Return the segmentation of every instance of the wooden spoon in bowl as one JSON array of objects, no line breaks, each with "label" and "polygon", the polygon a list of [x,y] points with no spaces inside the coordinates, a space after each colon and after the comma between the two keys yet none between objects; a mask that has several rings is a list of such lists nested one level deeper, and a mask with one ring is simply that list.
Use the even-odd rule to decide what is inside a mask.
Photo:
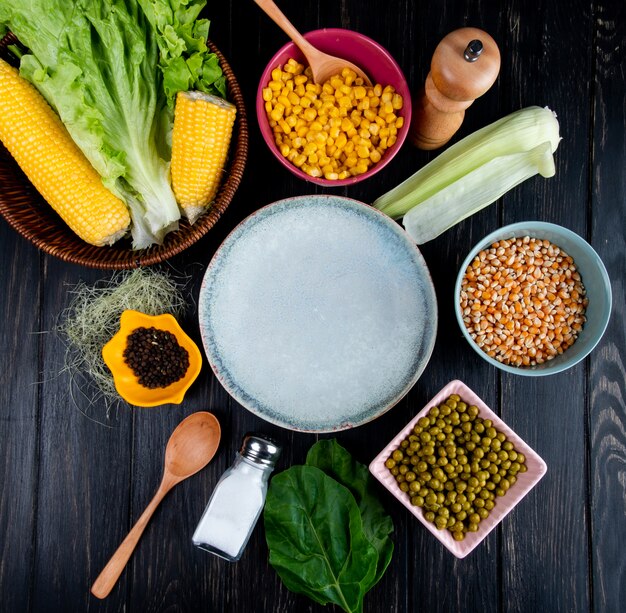
[{"label": "wooden spoon in bowl", "polygon": [[361,68],[343,59],[324,53],[309,43],[292,24],[272,0],[254,0],[257,5],[288,35],[304,55],[311,69],[314,82],[322,84],[333,76],[341,73],[342,69],[349,68],[362,78],[366,85],[371,85],[371,81]]},{"label": "wooden spoon in bowl", "polygon": [[94,583],[91,590],[92,594],[101,599],[105,598],[110,592],[121,574],[132,554],[136,545],[153,513],[164,497],[175,485],[204,468],[213,458],[217,450],[221,435],[220,425],[216,417],[208,412],[197,412],[185,418],[176,428],[169,439],[166,449],[164,471],[161,483],[154,497],[132,529],[102,571]]}]

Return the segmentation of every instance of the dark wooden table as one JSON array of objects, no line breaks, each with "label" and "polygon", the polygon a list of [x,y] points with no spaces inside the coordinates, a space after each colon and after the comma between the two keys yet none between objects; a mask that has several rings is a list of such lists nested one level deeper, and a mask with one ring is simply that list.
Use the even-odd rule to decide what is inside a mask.
[{"label": "dark wooden table", "polygon": [[[456,560],[402,507],[381,489],[381,497],[395,523],[395,554],[383,581],[366,597],[366,611],[450,611],[617,612],[626,610],[626,364],[624,275],[626,271],[625,38],[626,9],[621,0],[511,2],[378,0],[283,0],[282,7],[303,31],[330,26],[355,29],[382,43],[400,63],[414,92],[423,84],[434,47],[447,32],[467,24],[492,33],[502,52],[502,70],[496,85],[470,108],[458,137],[527,105],[547,105],[558,113],[563,139],[556,153],[557,174],[553,179],[532,178],[493,205],[422,248],[434,278],[440,307],[440,324],[435,351],[425,372],[406,399],[375,422],[336,436],[364,464],[447,382],[458,377],[479,393],[548,463],[548,474],[477,550],[464,560]],[[107,421],[103,405],[75,407],[68,397],[68,379],[61,371],[63,347],[53,328],[70,299],[68,288],[81,280],[92,283],[110,274],[66,264],[39,252],[0,220],[0,493],[0,610],[15,613],[30,611],[322,611],[321,607],[285,589],[269,565],[262,525],[258,525],[241,561],[232,565],[192,547],[191,534],[218,478],[231,461],[244,432],[254,429],[276,436],[285,447],[279,470],[301,461],[317,436],[294,433],[269,425],[237,405],[214,378],[208,365],[182,405],[148,410],[120,408]],[[612,318],[602,342],[586,360],[564,373],[540,379],[506,375],[479,359],[463,339],[452,314],[452,288],[459,265],[475,242],[501,225],[532,218],[562,224],[586,238],[603,258],[612,281],[614,300]],[[229,59],[245,94],[251,126],[250,156],[244,180],[226,215],[206,238],[171,262],[172,269],[193,276],[189,296],[196,299],[204,270],[220,242],[235,225],[258,207],[287,196],[325,191],[296,179],[276,162],[261,140],[253,111],[257,81],[265,64],[286,38],[250,0],[211,2],[212,38]],[[216,413],[223,427],[223,441],[214,463],[171,493],[154,516],[119,584],[103,603],[90,596],[88,588],[155,491],[160,478],[165,442],[182,417],[204,408]],[[369,202],[426,163],[432,156],[406,145],[395,160],[374,179],[336,193]],[[196,313],[193,305],[183,325],[199,341]]]}]

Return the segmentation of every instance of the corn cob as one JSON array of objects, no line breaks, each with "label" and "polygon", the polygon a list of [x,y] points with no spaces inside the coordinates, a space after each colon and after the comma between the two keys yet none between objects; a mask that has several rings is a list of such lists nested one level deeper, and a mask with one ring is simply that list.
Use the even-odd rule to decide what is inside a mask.
[{"label": "corn cob", "polygon": [[227,156],[237,108],[221,98],[197,92],[179,92],[177,95],[172,140],[172,155],[171,166],[172,184],[176,199],[186,217],[193,224],[215,198]]},{"label": "corn cob", "polygon": [[34,87],[19,75],[18,71],[0,59],[0,139],[30,181],[43,197],[78,236],[88,243],[99,246],[113,243],[125,233],[130,223],[130,218],[125,204],[105,188],[98,174],[74,142],[58,116]]}]

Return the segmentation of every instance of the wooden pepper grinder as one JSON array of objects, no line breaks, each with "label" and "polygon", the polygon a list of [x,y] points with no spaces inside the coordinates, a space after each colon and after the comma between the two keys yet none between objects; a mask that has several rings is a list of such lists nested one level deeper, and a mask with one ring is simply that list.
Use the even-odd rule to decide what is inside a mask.
[{"label": "wooden pepper grinder", "polygon": [[431,150],[443,146],[461,126],[466,109],[489,89],[497,78],[500,67],[500,55],[498,47],[490,35],[478,28],[466,27],[454,31],[444,37],[435,50],[431,64],[431,70],[426,79],[425,86],[418,96],[414,106],[414,113],[409,136],[412,142],[420,149]]}]

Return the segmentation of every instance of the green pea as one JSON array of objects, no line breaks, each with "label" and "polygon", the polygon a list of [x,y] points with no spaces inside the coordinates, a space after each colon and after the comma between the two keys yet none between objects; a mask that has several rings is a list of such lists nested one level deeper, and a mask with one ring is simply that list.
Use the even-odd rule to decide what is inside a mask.
[{"label": "green pea", "polygon": [[435,493],[431,491],[425,498],[425,503],[429,505],[434,505],[437,501],[437,497]]},{"label": "green pea", "polygon": [[443,517],[439,516],[435,518],[434,522],[436,526],[439,530],[444,530],[447,526],[447,519]]},{"label": "green pea", "polygon": [[448,518],[450,514],[449,515],[449,510],[447,507],[443,506],[438,510],[438,515],[442,517]]}]

